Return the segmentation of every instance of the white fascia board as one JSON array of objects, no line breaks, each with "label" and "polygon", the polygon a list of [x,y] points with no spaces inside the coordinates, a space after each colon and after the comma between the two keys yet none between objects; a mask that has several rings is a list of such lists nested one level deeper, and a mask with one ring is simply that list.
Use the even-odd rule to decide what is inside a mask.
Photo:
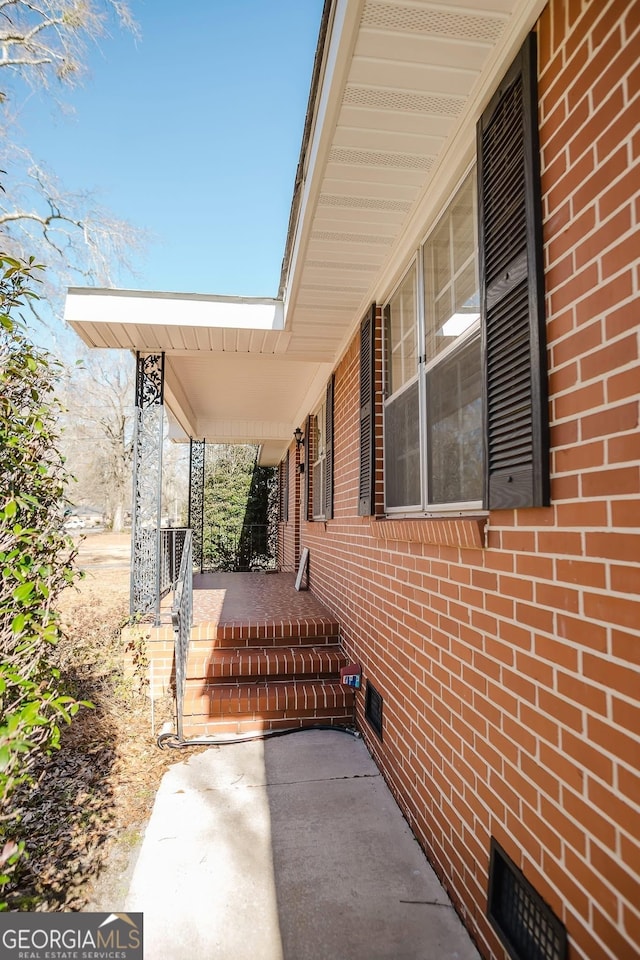
[{"label": "white fascia board", "polygon": [[364,0],[336,0],[329,36],[329,43],[311,136],[305,164],[301,197],[295,228],[295,235],[285,288],[284,321],[286,325],[290,304],[295,300],[297,283],[296,268],[298,261],[305,253],[312,218],[306,216],[308,210],[313,210],[324,174],[324,164],[332,144],[338,114],[341,106],[344,87],[351,63],[351,59],[357,38]]},{"label": "white fascia board", "polygon": [[64,317],[66,322],[72,325],[84,322],[203,327],[224,327],[236,329],[282,330],[284,325],[283,304],[281,300],[270,298],[253,298],[92,288],[68,288]]}]

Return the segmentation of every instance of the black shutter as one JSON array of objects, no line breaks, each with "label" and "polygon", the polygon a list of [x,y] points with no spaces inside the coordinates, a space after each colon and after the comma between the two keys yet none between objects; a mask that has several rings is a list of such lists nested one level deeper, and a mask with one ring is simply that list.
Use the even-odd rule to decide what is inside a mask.
[{"label": "black shutter", "polygon": [[311,481],[312,465],[313,461],[312,440],[313,417],[309,414],[306,421],[305,438],[305,448],[304,475],[305,479],[304,488],[304,493],[303,516],[304,520],[308,520],[310,511]]},{"label": "black shutter", "polygon": [[480,232],[480,278],[483,339],[485,443],[485,507],[492,509],[541,506],[549,504],[549,456],[543,265],[539,150],[537,116],[536,37],[531,33],[478,124],[478,177]]},{"label": "black shutter", "polygon": [[326,441],[325,464],[325,519],[332,519],[333,515],[333,485],[334,463],[334,395],[335,375],[332,375],[327,384],[326,393]]},{"label": "black shutter", "polygon": [[374,494],[375,484],[375,321],[376,307],[373,303],[369,312],[361,324],[360,333],[360,454],[358,515],[363,516],[373,515],[375,508],[375,498]]},{"label": "black shutter", "polygon": [[289,497],[289,481],[290,459],[290,451],[287,450],[286,458],[280,463],[280,515],[279,519],[284,522],[288,521]]}]

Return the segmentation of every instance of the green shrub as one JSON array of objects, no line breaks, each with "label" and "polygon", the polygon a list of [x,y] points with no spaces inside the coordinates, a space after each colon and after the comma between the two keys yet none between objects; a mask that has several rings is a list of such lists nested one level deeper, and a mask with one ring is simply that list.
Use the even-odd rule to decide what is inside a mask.
[{"label": "green shrub", "polygon": [[[37,757],[59,746],[60,722],[68,722],[80,704],[61,689],[59,672],[54,665],[53,648],[61,633],[55,602],[61,590],[75,580],[73,542],[62,532],[64,484],[68,478],[57,445],[56,423],[59,410],[53,387],[61,369],[48,353],[32,344],[16,314],[34,295],[32,288],[39,266],[0,255],[0,897],[24,850],[10,835],[21,812],[8,804],[17,786],[27,781]],[[7,908],[0,898],[0,909]]]}]

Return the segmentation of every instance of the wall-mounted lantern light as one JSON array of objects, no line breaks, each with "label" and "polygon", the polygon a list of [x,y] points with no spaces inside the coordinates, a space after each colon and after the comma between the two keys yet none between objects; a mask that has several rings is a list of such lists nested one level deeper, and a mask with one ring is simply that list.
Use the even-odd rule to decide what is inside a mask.
[{"label": "wall-mounted lantern light", "polygon": [[304,436],[299,426],[294,431],[293,435],[295,440],[297,449],[304,445]]}]

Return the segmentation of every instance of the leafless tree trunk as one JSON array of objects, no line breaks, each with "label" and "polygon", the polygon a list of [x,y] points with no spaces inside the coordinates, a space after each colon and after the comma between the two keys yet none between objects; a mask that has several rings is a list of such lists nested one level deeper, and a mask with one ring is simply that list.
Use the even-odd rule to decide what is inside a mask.
[{"label": "leafless tree trunk", "polygon": [[125,514],[130,503],[134,429],[134,389],[135,365],[132,356],[120,354],[113,355],[102,352],[87,356],[81,365],[73,370],[62,390],[67,413],[63,421],[62,443],[72,472],[77,482],[68,489],[67,496],[72,503],[95,507],[106,512],[111,529],[116,533],[123,529]]}]

